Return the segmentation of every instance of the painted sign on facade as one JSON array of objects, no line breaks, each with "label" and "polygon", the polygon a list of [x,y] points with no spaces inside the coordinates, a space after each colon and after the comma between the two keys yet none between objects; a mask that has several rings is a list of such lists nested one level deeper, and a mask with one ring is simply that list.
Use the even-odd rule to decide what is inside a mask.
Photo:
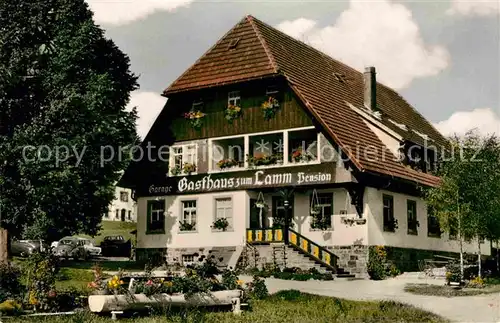
[{"label": "painted sign on facade", "polygon": [[333,167],[326,167],[323,165],[312,165],[310,166],[267,169],[248,171],[216,173],[212,174],[172,177],[165,175],[165,183],[151,184],[140,193],[144,196],[169,195],[197,193],[249,189],[267,188],[289,186],[298,186],[320,184],[335,183],[335,171]]}]

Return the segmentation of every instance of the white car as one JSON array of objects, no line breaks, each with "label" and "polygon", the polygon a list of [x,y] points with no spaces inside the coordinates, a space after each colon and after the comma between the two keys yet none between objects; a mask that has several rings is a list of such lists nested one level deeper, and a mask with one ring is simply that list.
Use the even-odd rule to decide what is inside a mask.
[{"label": "white car", "polygon": [[89,239],[83,238],[76,238],[78,239],[80,244],[82,244],[84,248],[90,256],[95,257],[100,256],[102,251],[103,250],[99,247],[96,247],[93,242]]}]

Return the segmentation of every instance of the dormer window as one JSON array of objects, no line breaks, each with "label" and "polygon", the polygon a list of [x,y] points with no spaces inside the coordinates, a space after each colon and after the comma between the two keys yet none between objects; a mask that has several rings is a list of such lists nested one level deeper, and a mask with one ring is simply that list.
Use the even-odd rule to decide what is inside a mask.
[{"label": "dormer window", "polygon": [[266,96],[274,95],[275,94],[279,93],[278,87],[274,85],[270,86],[269,85],[266,89]]},{"label": "dormer window", "polygon": [[194,100],[192,104],[192,111],[201,111],[203,108],[204,103],[202,99],[200,98],[201,99]]},{"label": "dormer window", "polygon": [[228,93],[228,105],[239,106],[241,102],[240,91],[233,91]]}]

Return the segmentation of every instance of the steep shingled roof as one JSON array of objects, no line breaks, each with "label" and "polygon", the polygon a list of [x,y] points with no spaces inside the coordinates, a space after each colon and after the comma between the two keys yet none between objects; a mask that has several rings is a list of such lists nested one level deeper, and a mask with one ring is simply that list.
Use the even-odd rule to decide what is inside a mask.
[{"label": "steep shingled roof", "polygon": [[[439,178],[406,167],[395,159],[393,155],[366,124],[362,117],[349,107],[348,103],[358,108],[364,108],[363,81],[362,73],[289,36],[251,16],[246,16],[222,38],[191,67],[164,91],[165,96],[184,91],[266,77],[281,75],[287,79],[292,89],[314,116],[322,125],[333,141],[339,145],[360,171],[368,171],[397,177],[417,182],[426,185],[437,185]],[[377,106],[382,112],[382,123],[400,135],[406,140],[422,144],[424,139],[413,130],[425,134],[432,140],[429,144],[446,145],[446,139],[395,91],[377,82]],[[404,124],[409,130],[402,129],[393,123]],[[229,44],[237,40],[237,46],[231,49]],[[366,147],[371,147],[367,156],[364,152]],[[342,75],[342,81],[337,77]]]}]

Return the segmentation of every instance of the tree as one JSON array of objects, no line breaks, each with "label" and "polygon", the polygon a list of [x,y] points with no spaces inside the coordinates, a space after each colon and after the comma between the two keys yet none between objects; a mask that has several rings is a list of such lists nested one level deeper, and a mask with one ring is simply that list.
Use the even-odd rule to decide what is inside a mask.
[{"label": "tree", "polygon": [[481,274],[481,246],[480,241],[484,238],[498,240],[500,236],[500,147],[498,140],[495,136],[482,137],[473,132],[469,132],[463,138],[457,137],[451,138],[451,154],[440,162],[439,169],[437,175],[441,177],[440,186],[426,190],[426,200],[430,209],[440,220],[441,228],[448,232],[456,232],[460,247],[460,260],[461,276],[463,280],[463,243],[477,241],[478,253],[479,278]]},{"label": "tree", "polygon": [[[92,14],[84,0],[2,0],[0,4],[0,196],[1,216],[0,227],[12,237],[21,236],[50,239],[77,233],[97,234],[102,217],[114,195],[114,185],[119,178],[119,172],[125,168],[128,159],[126,155],[102,162],[102,150],[118,152],[118,148],[134,145],[138,140],[135,128],[136,110],[126,112],[125,107],[129,100],[130,92],[137,88],[137,78],[131,73],[129,60],[92,20]],[[7,244],[4,238],[0,243],[0,258]]]}]

